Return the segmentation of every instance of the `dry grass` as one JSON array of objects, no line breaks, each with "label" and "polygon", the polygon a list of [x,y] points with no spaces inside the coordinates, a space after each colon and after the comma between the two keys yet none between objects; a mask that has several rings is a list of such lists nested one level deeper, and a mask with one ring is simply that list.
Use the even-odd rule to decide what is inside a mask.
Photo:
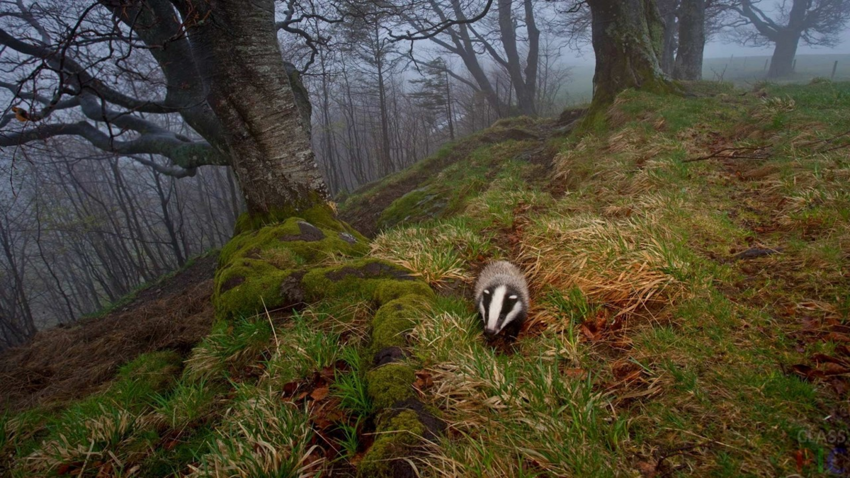
[{"label": "dry grass", "polygon": [[[629,314],[674,303],[688,293],[683,284],[667,271],[675,268],[682,269],[688,266],[669,250],[669,243],[673,242],[672,233],[655,221],[645,219],[610,220],[585,215],[581,216],[553,217],[541,219],[526,233],[518,259],[524,266],[533,288],[540,291],[550,287],[564,292],[577,287],[589,301],[613,309],[615,318]],[[571,324],[548,323],[558,329],[563,329]]]},{"label": "dry grass", "polygon": [[[207,279],[202,271],[197,279],[171,278],[178,283],[173,287],[166,285],[158,287],[176,289],[174,294],[162,298],[137,300],[137,304],[129,311],[120,310],[104,317],[66,328],[54,328],[39,333],[30,344],[0,354],[0,379],[4,384],[0,398],[12,410],[58,402],[64,402],[88,395],[103,388],[114,376],[119,366],[146,352],[171,349],[186,353],[209,332],[214,313],[211,301],[213,281]],[[207,270],[211,278],[215,262],[215,256],[198,261],[193,267]]]},{"label": "dry grass", "polygon": [[281,401],[278,395],[271,390],[243,389],[243,393],[247,395],[235,403],[226,413],[223,423],[218,429],[219,435],[214,444],[213,451],[202,457],[199,465],[191,467],[190,477],[239,477],[276,476],[306,477],[315,475],[325,461],[320,456],[312,454],[318,447],[311,445],[312,430],[307,414],[293,405]]},{"label": "dry grass", "polygon": [[488,239],[461,224],[447,223],[431,227],[418,226],[396,229],[382,233],[373,241],[371,255],[376,258],[385,259],[408,269],[425,280],[433,286],[440,286],[451,280],[458,280],[470,283],[473,279],[465,265],[482,250],[487,247]]}]

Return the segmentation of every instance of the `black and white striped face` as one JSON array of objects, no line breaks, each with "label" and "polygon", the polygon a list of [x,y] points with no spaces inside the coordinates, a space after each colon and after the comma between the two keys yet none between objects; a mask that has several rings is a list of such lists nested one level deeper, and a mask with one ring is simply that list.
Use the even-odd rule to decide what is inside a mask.
[{"label": "black and white striped face", "polygon": [[512,288],[506,285],[497,285],[483,290],[479,305],[479,311],[484,322],[484,332],[486,336],[491,337],[496,335],[502,331],[505,327],[525,313],[525,305],[523,304],[519,294]]}]

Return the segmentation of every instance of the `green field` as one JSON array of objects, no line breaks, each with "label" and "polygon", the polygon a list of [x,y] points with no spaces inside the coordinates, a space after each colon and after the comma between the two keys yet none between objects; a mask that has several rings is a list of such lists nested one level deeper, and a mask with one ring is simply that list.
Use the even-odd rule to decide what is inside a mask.
[{"label": "green field", "polygon": [[[769,60],[770,56],[750,56],[746,57],[705,58],[703,68],[703,79],[707,81],[718,81],[721,76],[724,81],[731,82],[740,87],[744,87],[765,79],[766,74],[765,61]],[[835,76],[835,81],[845,81],[850,80],[850,54],[825,54],[823,55],[799,55],[797,59],[796,72],[793,76],[774,81],[781,83],[798,83],[807,82],[816,77],[830,78],[834,62],[839,61]],[[569,85],[566,88],[567,96],[564,102],[568,105],[576,105],[589,103],[592,96],[593,65],[578,65],[573,67]]]}]

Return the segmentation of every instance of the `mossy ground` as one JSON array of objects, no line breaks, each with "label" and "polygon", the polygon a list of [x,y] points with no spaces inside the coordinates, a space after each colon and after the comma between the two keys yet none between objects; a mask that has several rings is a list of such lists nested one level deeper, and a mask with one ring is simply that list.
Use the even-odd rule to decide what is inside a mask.
[{"label": "mossy ground", "polygon": [[[700,83],[686,86],[686,97],[624,92],[593,127],[573,134],[524,119],[510,120],[451,147],[418,168],[440,169],[427,177],[415,168],[353,196],[341,209],[344,216],[406,181],[412,184],[379,214],[384,231],[371,242],[319,217],[303,218],[324,236],[284,216],[245,226],[243,233],[223,249],[218,281],[219,322],[185,362],[168,352],[145,355],[124,367],[109,390],[63,407],[3,415],[0,472],[13,476],[79,475],[305,476],[319,474],[385,476],[417,470],[420,476],[816,476],[850,469],[841,441],[850,435],[849,384],[850,244],[850,84],[824,82],[803,86],[762,85],[747,92]],[[527,326],[515,343],[486,343],[469,299],[470,283],[484,261],[511,258],[527,271],[534,303]],[[274,309],[285,302],[279,284],[295,274],[306,304],[294,311]],[[538,157],[555,157],[542,175]],[[508,132],[512,138],[488,141],[487,136]],[[431,424],[443,423],[445,433],[432,433]]]}]

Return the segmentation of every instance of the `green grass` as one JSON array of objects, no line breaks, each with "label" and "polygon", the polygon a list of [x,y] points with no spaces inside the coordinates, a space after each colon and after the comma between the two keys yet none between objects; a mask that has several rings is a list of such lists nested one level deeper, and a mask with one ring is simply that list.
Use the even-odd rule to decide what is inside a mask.
[{"label": "green grass", "polygon": [[[413,325],[404,348],[404,379],[415,377],[416,391],[404,390],[445,422],[447,430],[406,457],[422,476],[636,476],[649,472],[667,476],[821,476],[817,457],[827,457],[834,446],[828,437],[848,436],[848,424],[835,413],[847,403],[845,373],[805,380],[796,372],[803,365],[824,373],[848,358],[844,342],[850,296],[848,245],[850,241],[850,137],[850,83],[819,82],[808,85],[759,84],[757,93],[746,94],[727,85],[694,84],[689,98],[625,92],[597,126],[580,134],[516,141],[483,141],[489,136],[532,127],[545,132],[545,124],[517,118],[450,146],[430,160],[355,194],[340,209],[357,208],[402,182],[421,177],[421,181],[382,213],[383,230],[371,243],[371,255],[406,267],[439,290],[432,304],[403,319]],[[93,477],[107,466],[117,475],[135,469],[144,476],[295,476],[342,473],[356,469],[379,424],[396,418],[369,395],[382,370],[373,368],[370,322],[376,303],[336,296],[291,314],[278,312],[218,323],[184,363],[172,353],[147,353],[123,367],[109,389],[61,408],[1,414],[0,472],[14,476],[49,476],[64,472]],[[513,343],[486,343],[469,296],[475,272],[484,262],[503,258],[518,262],[527,273],[534,299],[527,330]],[[525,158],[546,148],[556,153],[545,176]],[[692,161],[732,147],[761,152],[758,158],[720,156]],[[751,248],[777,249],[779,253],[745,261],[735,256]],[[289,268],[291,257],[275,258]]]}]

